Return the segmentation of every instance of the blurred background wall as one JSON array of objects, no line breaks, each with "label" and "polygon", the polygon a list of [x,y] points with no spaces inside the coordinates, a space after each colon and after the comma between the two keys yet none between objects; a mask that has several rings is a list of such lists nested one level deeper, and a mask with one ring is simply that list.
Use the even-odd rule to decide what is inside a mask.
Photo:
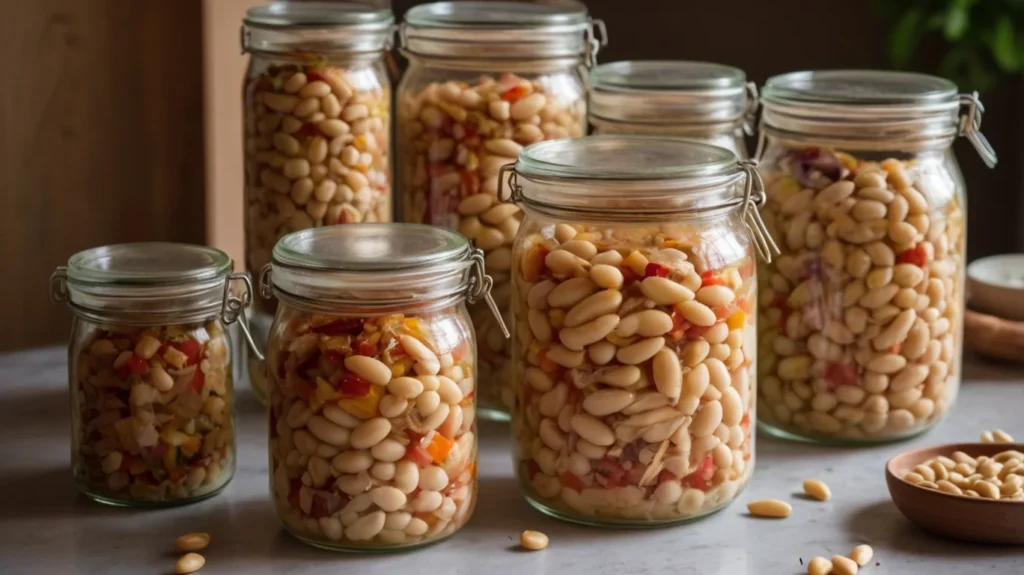
[{"label": "blurred background wall", "polygon": [[[155,240],[208,243],[227,251],[239,262],[242,248],[241,131],[240,90],[245,61],[238,51],[239,25],[245,9],[259,0],[1,0],[0,43],[8,68],[0,97],[0,234],[0,303],[0,349],[15,349],[62,341],[68,333],[69,313],[48,301],[47,279],[52,270],[79,249],[116,242]],[[600,55],[600,61],[653,58],[715,61],[741,67],[758,83],[773,74],[804,68],[888,68],[885,49],[891,23],[878,14],[871,0],[852,0],[841,5],[797,0],[708,2],[589,0],[590,11],[607,22],[611,43]],[[955,145],[969,186],[969,253],[972,258],[1024,248],[1024,84],[1020,76],[1002,78],[996,88],[982,94],[987,110],[984,131],[1002,158],[997,170],[988,171],[965,141]],[[944,47],[926,42],[920,46],[919,69],[934,70]],[[392,5],[399,16],[417,1],[395,0]]]}]

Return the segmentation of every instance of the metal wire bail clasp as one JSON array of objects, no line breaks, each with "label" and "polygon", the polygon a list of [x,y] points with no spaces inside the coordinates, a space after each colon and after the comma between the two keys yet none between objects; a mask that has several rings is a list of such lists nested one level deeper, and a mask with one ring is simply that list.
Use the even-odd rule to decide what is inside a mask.
[{"label": "metal wire bail clasp", "polygon": [[469,257],[472,261],[466,295],[467,301],[472,304],[484,299],[498,323],[505,338],[510,338],[510,333],[503,319],[501,312],[492,297],[491,292],[493,285],[493,278],[486,274],[484,252],[478,248],[473,248]]},{"label": "metal wire bail clasp", "polygon": [[[264,361],[264,356],[256,344],[250,332],[245,309],[251,302],[253,298],[253,286],[251,278],[248,272],[230,274],[225,284],[222,308],[222,319],[225,325],[229,325],[237,321],[250,348],[260,361]],[[243,282],[245,289],[239,298],[231,292],[232,281],[239,281]]]},{"label": "metal wire bail clasp", "polygon": [[607,29],[603,20],[591,18],[588,23],[589,24],[585,30],[585,41],[586,45],[585,64],[588,68],[594,67],[597,63],[597,55],[601,48],[607,45],[608,41]]},{"label": "metal wire bail clasp", "polygon": [[64,303],[68,301],[69,297],[67,283],[67,266],[58,266],[51,275],[49,281],[49,294],[51,302],[56,303]]},{"label": "metal wire bail clasp", "polygon": [[[517,204],[522,200],[522,189],[518,184],[518,176],[515,169],[516,163],[514,162],[503,165],[499,170],[498,183],[499,181],[498,192],[498,201]],[[509,194],[506,198],[502,192],[503,188],[503,183],[507,181]]]},{"label": "metal wire bail clasp", "polygon": [[739,162],[740,167],[746,174],[746,179],[744,191],[742,219],[760,256],[765,262],[770,263],[775,256],[779,255],[780,251],[763,221],[758,209],[765,203],[766,197],[763,182],[756,168],[757,160],[747,160]]},{"label": "metal wire bail clasp", "polygon": [[998,161],[997,154],[987,139],[980,131],[984,107],[980,100],[977,91],[970,94],[960,94],[959,99],[960,105],[966,108],[961,115],[959,121],[959,135],[967,138],[975,148],[988,168],[994,168]]},{"label": "metal wire bail clasp", "polygon": [[759,93],[756,83],[752,82],[747,82],[746,87],[746,94],[747,96],[745,108],[743,114],[743,130],[746,135],[750,136],[754,136],[758,109],[760,104],[759,99]]}]

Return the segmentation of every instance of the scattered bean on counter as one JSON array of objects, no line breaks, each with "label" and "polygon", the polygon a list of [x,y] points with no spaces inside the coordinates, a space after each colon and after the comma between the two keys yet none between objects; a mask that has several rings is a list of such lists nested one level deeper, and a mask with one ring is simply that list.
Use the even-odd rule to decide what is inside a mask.
[{"label": "scattered bean on counter", "polygon": [[911,434],[932,424],[947,412],[958,385],[964,251],[964,214],[950,180],[892,158],[877,163],[818,148],[792,152],[778,163],[780,171],[765,173],[768,197],[763,216],[783,252],[762,275],[759,374],[760,417],[774,427],[816,437],[867,440]]},{"label": "scattered bean on counter", "polygon": [[274,243],[287,233],[313,227],[343,223],[391,221],[391,187],[389,177],[389,138],[390,94],[383,71],[374,66],[341,68],[320,59],[303,64],[283,63],[266,66],[251,75],[246,86],[245,119],[245,184],[247,209],[245,221],[248,270],[260,270],[269,260]]},{"label": "scattered bean on counter", "polygon": [[[404,217],[406,221],[439,225],[456,229],[486,253],[487,272],[494,278],[493,298],[504,313],[507,326],[513,324],[509,311],[512,246],[522,218],[518,206],[498,201],[498,171],[503,165],[515,162],[523,147],[543,140],[579,136],[585,133],[585,97],[581,89],[571,88],[556,75],[529,79],[510,73],[498,77],[482,76],[472,83],[453,81],[428,84],[415,94],[403,94],[396,107],[402,137],[398,141],[401,172],[407,200]],[[479,303],[470,309],[480,345],[479,377],[482,406],[511,410],[513,398],[510,376],[510,345],[487,306]]]},{"label": "scattered bean on counter", "polygon": [[438,540],[458,530],[470,518],[476,497],[475,383],[471,328],[453,307],[416,316],[397,314],[365,318],[299,313],[279,317],[268,348],[272,487],[277,509],[287,529],[302,539],[324,545],[353,548],[403,547]]},{"label": "scattered bean on counter", "polygon": [[928,460],[915,466],[904,475],[903,479],[917,486],[931,489],[954,495],[1000,500],[1024,501],[1024,453],[1016,450],[1008,450],[991,457],[983,456],[973,457],[961,451],[954,452],[950,457],[942,456]]},{"label": "scattered bean on counter", "polygon": [[186,575],[200,570],[205,565],[206,561],[204,557],[197,553],[187,553],[177,560],[175,569],[177,574],[182,575]]},{"label": "scattered bean on counter", "polygon": [[995,430],[982,432],[981,437],[981,443],[1014,443],[1013,437],[1001,429],[997,429]]},{"label": "scattered bean on counter", "polygon": [[832,575],[856,575],[859,569],[858,565],[854,560],[842,555],[835,555],[831,558],[832,570]]},{"label": "scattered bean on counter", "polygon": [[820,556],[816,556],[809,561],[808,566],[808,575],[831,575],[833,568],[833,564],[829,559]]},{"label": "scattered bean on counter", "polygon": [[820,501],[828,501],[831,497],[831,491],[827,484],[817,479],[808,479],[803,482],[803,489],[806,495]]},{"label": "scattered bean on counter", "polygon": [[855,562],[858,566],[863,567],[867,565],[872,560],[874,551],[871,546],[864,544],[855,546],[849,555],[849,558]]},{"label": "scattered bean on counter", "polygon": [[751,435],[753,399],[751,364],[755,335],[751,313],[755,295],[754,264],[749,250],[716,252],[718,267],[705,269],[700,234],[685,226],[654,228],[607,228],[561,223],[543,226],[517,243],[514,263],[517,407],[513,415],[520,480],[530,497],[548,507],[584,517],[645,522],[697,517],[727,504],[746,482],[752,467]]},{"label": "scattered bean on counter", "polygon": [[143,328],[106,326],[94,329],[79,346],[72,370],[73,402],[76,407],[75,471],[78,483],[91,495],[118,501],[178,502],[203,498],[216,492],[230,480],[235,466],[234,451],[233,397],[228,344],[220,321],[205,324]]},{"label": "scattered bean on counter", "polygon": [[193,552],[205,549],[210,544],[210,535],[207,533],[189,533],[178,537],[175,543],[176,550],[183,552]]},{"label": "scattered bean on counter", "polygon": [[547,535],[541,532],[532,530],[526,530],[521,533],[520,539],[520,543],[523,548],[530,550],[541,550],[547,547],[549,543],[549,539]]},{"label": "scattered bean on counter", "polygon": [[786,518],[790,516],[792,512],[792,505],[778,499],[763,499],[749,502],[747,506],[750,513],[755,516],[769,518]]}]

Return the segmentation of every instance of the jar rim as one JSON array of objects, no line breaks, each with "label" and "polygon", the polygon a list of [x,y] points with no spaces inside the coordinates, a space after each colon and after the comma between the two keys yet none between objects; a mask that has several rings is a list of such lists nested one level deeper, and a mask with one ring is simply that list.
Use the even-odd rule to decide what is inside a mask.
[{"label": "jar rim", "polygon": [[629,122],[650,122],[680,124],[716,124],[741,121],[756,102],[751,100],[745,74],[741,69],[716,63],[678,60],[630,60],[600,64],[591,71],[590,107],[592,116],[603,120]]},{"label": "jar rim", "polygon": [[374,55],[391,48],[394,28],[394,16],[390,9],[379,8],[348,2],[296,2],[278,1],[271,4],[250,8],[243,20],[241,31],[241,42],[243,53],[299,54],[308,52],[329,54]]},{"label": "jar rim", "polygon": [[391,10],[347,2],[297,2],[278,1],[270,4],[248,8],[243,23],[247,26],[257,28],[291,28],[314,27],[322,28],[339,27],[350,28],[357,27],[369,30],[381,30],[390,27],[394,19]]},{"label": "jar rim", "polygon": [[169,242],[139,242],[102,246],[80,251],[69,258],[67,265],[68,282],[71,286],[92,285],[111,285],[153,287],[171,287],[224,278],[231,272],[233,265],[231,258],[222,251],[211,247]]},{"label": "jar rim", "polygon": [[[575,0],[557,0],[540,4],[522,2],[465,0],[456,2],[437,2],[415,6],[406,13],[399,31],[400,46],[408,55],[448,59],[517,60],[586,59],[591,66],[598,50],[606,41],[603,23],[591,19],[585,5]],[[595,39],[594,25],[601,30],[601,40]]]},{"label": "jar rim", "polygon": [[796,104],[825,105],[832,104],[850,106],[903,108],[908,112],[956,109],[958,105],[958,88],[953,82],[940,77],[919,73],[884,70],[820,70],[792,72],[769,77],[762,90],[762,101],[766,104]]}]

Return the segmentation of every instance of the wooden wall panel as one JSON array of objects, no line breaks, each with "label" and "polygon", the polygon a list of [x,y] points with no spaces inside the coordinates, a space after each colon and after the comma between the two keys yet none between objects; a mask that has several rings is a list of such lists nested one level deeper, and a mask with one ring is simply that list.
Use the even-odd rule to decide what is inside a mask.
[{"label": "wooden wall panel", "polygon": [[13,349],[66,340],[70,315],[48,301],[47,279],[53,268],[77,250],[109,243],[148,240],[204,242],[204,226],[200,6],[198,1],[166,0],[5,0],[0,25],[0,50],[7,55],[5,77],[0,93],[0,265],[0,326],[0,349]]}]

